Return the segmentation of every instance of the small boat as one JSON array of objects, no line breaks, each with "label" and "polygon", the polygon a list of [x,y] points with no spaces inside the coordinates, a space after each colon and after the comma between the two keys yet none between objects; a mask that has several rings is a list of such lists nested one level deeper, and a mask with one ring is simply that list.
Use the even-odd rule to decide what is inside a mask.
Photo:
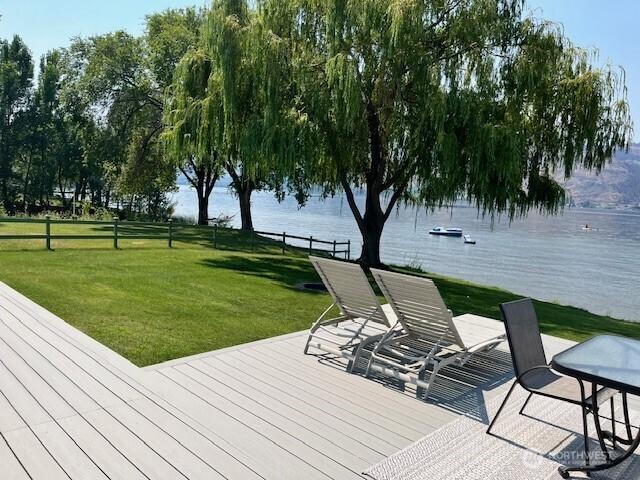
[{"label": "small boat", "polygon": [[464,235],[464,243],[467,244],[475,245],[476,243],[476,241],[472,239],[470,235]]},{"label": "small boat", "polygon": [[452,228],[436,227],[429,231],[429,234],[433,235],[448,236],[457,237],[461,237],[463,232],[461,228]]}]

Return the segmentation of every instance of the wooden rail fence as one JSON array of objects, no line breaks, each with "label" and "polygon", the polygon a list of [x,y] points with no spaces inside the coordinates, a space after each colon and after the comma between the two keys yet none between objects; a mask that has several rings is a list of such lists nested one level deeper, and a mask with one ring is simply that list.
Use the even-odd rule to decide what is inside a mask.
[{"label": "wooden rail fence", "polygon": [[[46,216],[42,218],[22,218],[18,217],[0,218],[0,224],[40,224],[44,226],[42,234],[37,233],[15,234],[0,234],[0,241],[7,240],[44,240],[46,249],[52,250],[52,240],[112,240],[114,248],[118,249],[120,240],[163,240],[167,242],[169,249],[173,247],[174,241],[200,241],[211,242],[214,248],[218,248],[221,234],[231,232],[248,235],[251,250],[255,251],[259,237],[269,240],[281,245],[282,254],[286,254],[287,248],[303,249],[308,250],[309,254],[322,253],[335,257],[340,255],[349,260],[351,256],[351,240],[340,242],[317,239],[312,236],[307,237],[289,234],[285,232],[252,231],[248,232],[240,230],[216,225],[208,226],[184,224],[174,222],[170,219],[166,222],[137,222],[121,221],[115,217],[110,221],[55,219]],[[51,228],[57,225],[91,225],[98,226],[104,229],[106,233],[86,234],[56,234]],[[304,242],[305,246],[287,244],[292,240]],[[184,234],[185,229],[196,230],[197,234]],[[143,229],[156,231],[152,235]],[[130,234],[131,229],[139,231]]]}]

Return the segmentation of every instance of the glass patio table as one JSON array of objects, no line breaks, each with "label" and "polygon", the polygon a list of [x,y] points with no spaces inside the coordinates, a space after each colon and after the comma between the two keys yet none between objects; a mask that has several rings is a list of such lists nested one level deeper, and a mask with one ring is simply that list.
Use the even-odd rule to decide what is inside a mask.
[{"label": "glass patio table", "polygon": [[[599,335],[572,347],[553,357],[551,364],[552,368],[565,375],[573,377],[580,381],[583,403],[589,395],[596,399],[596,393],[600,387],[606,387],[620,391],[622,395],[625,425],[627,438],[616,436],[615,429],[615,419],[612,414],[612,432],[604,431],[601,426],[597,405],[593,404],[593,412],[599,444],[605,456],[605,462],[597,465],[589,465],[589,459],[584,467],[560,467],[559,471],[564,478],[568,478],[571,472],[591,472],[609,469],[623,462],[633,454],[640,444],[640,429],[633,438],[629,416],[627,394],[640,395],[640,341],[613,335]],[[612,440],[615,451],[616,442],[628,446],[624,452],[612,459],[604,440]],[[584,383],[592,384],[592,392],[585,391]]]}]

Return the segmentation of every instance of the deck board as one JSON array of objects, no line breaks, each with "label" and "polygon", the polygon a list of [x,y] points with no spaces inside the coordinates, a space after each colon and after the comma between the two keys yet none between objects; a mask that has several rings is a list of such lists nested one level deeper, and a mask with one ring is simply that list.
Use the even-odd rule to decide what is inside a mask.
[{"label": "deck board", "polygon": [[2,476],[8,480],[28,480],[29,477],[26,471],[10,447],[3,434],[0,434],[0,464],[2,467]]},{"label": "deck board", "polygon": [[[19,293],[0,282],[0,461],[2,479],[186,479],[362,479],[361,471],[466,413],[474,412],[479,421],[488,421],[481,411],[485,401],[506,391],[512,378],[508,349],[504,348],[458,369],[444,370],[429,402],[418,399],[414,388],[346,372],[346,361],[316,352],[304,356],[305,331],[181,359],[141,369]],[[501,322],[472,315],[457,318],[469,342],[504,332]],[[574,343],[544,335],[543,339],[549,357]],[[640,402],[633,398],[632,407],[639,408]]]},{"label": "deck board", "polygon": [[41,479],[62,480],[71,478],[60,465],[61,459],[55,458],[39,437],[29,428],[22,429],[4,433],[3,436],[24,468],[30,478],[35,479]]}]

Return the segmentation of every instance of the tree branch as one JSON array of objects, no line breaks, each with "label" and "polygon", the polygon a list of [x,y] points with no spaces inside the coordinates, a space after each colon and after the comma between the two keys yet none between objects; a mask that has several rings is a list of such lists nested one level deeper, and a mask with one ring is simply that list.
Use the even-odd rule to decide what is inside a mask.
[{"label": "tree branch", "polygon": [[360,230],[363,231],[364,229],[364,223],[362,215],[356,203],[352,188],[347,180],[345,175],[341,174],[340,177],[340,182],[343,189],[347,198],[348,203]]},{"label": "tree branch", "polygon": [[385,223],[387,221],[397,202],[400,198],[406,189],[406,185],[405,185],[394,191],[392,195],[388,205],[384,213],[384,218]]},{"label": "tree branch", "polygon": [[178,166],[178,167],[181,172],[189,182],[195,188],[197,188],[197,184],[195,180],[190,176],[182,166]]}]

